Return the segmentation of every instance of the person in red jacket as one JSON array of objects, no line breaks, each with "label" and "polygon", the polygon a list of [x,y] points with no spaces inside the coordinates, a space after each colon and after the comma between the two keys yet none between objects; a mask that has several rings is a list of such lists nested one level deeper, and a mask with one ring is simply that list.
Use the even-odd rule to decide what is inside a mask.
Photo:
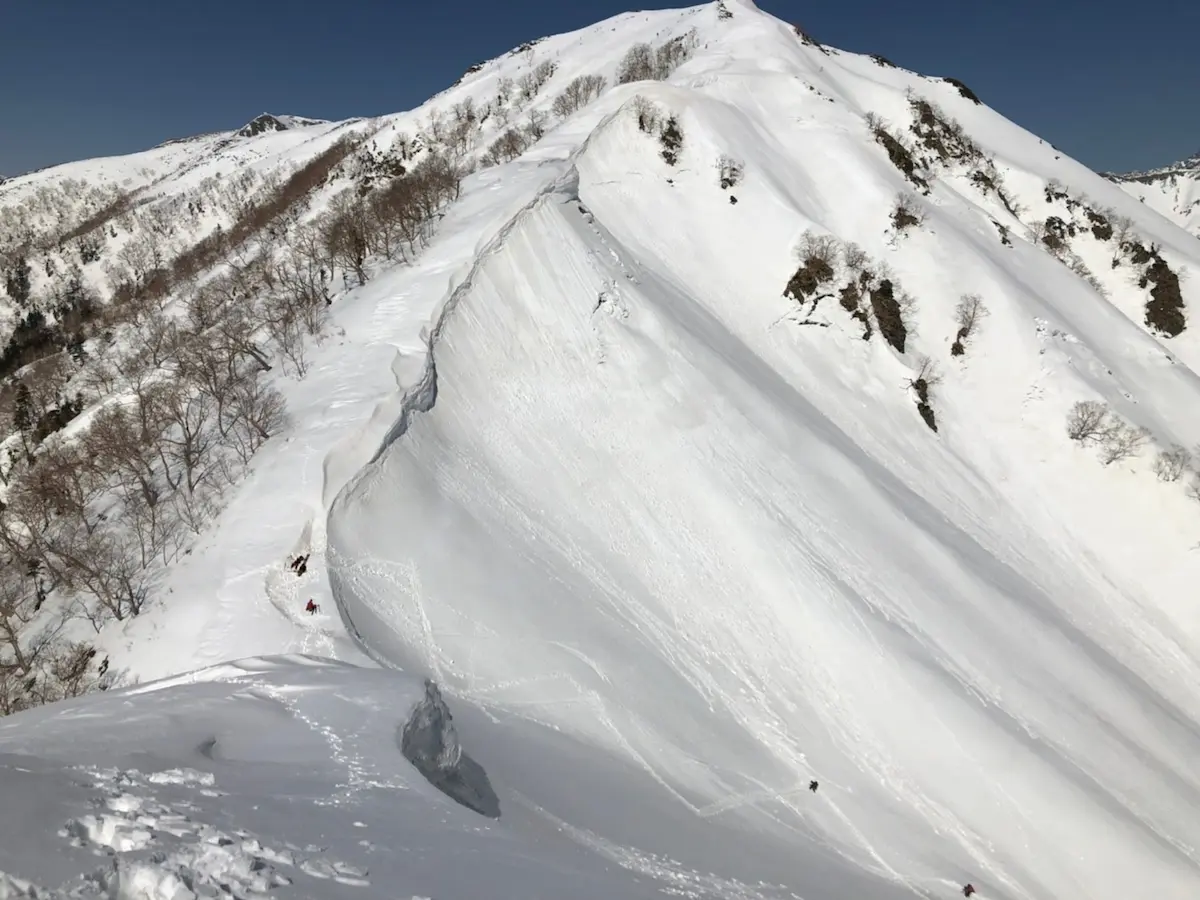
[{"label": "person in red jacket", "polygon": [[310,614],[313,614],[319,610],[319,606],[315,604],[314,600],[310,598],[304,610]]}]

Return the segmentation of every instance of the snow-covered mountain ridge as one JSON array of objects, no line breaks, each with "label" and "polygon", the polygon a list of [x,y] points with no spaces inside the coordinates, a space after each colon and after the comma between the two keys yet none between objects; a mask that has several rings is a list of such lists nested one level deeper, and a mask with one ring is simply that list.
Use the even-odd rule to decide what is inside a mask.
[{"label": "snow-covered mountain ridge", "polygon": [[[372,136],[329,169],[302,210],[271,219],[287,247],[307,233],[362,236],[372,251],[362,260],[331,244],[328,319],[295,346],[267,320],[256,348],[273,366],[249,382],[277,390],[288,411],[166,566],[148,569],[143,610],[91,637],[114,669],[170,682],[18,713],[0,731],[14,776],[0,781],[10,805],[33,779],[65,792],[28,833],[83,842],[60,860],[25,855],[0,840],[0,871],[64,892],[183,897],[231,884],[234,894],[440,896],[944,897],[971,881],[985,898],[1191,896],[1198,874],[1199,631],[1190,599],[1200,518],[1184,448],[1200,441],[1193,285],[1183,275],[1200,260],[1193,237],[951,85],[819,45],[742,1],[629,15],[485,63],[419,112],[346,127]],[[383,238],[387,204],[345,205],[346,189],[384,198],[436,150],[472,169],[438,207],[425,245]],[[449,711],[460,740],[414,741],[448,762],[462,746],[484,771],[501,815],[484,816],[434,788],[403,760],[406,724],[444,722]],[[243,304],[274,296],[295,258],[257,232],[198,282],[231,285]],[[182,282],[163,301],[185,348],[206,322],[200,288]],[[105,760],[100,813],[65,788],[94,755]],[[112,841],[116,874],[90,877],[94,836],[141,834]],[[190,677],[191,669],[283,653],[334,657],[343,663],[249,662]],[[534,96],[502,125],[499,97],[526,77]],[[176,422],[152,476],[181,473]],[[45,604],[89,602],[86,583],[60,581]],[[143,724],[110,737],[109,721],[123,715]],[[24,479],[55,457],[39,447]],[[188,374],[165,350],[160,369]],[[32,545],[54,565],[62,548]]]},{"label": "snow-covered mountain ridge", "polygon": [[1105,177],[1117,182],[1132,181],[1140,181],[1147,182],[1159,180],[1178,174],[1189,174],[1200,170],[1200,152],[1187,158],[1165,166],[1149,170],[1124,173],[1103,173]]},{"label": "snow-covered mountain ridge", "polygon": [[1120,185],[1132,195],[1174,221],[1200,239],[1200,151],[1188,158],[1167,166],[1147,171],[1126,173],[1103,173],[1105,177]]}]

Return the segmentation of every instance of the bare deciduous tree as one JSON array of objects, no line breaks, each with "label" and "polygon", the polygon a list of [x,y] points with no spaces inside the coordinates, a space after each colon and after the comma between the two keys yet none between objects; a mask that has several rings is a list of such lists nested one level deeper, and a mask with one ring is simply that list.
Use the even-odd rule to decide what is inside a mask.
[{"label": "bare deciduous tree", "polygon": [[912,194],[908,192],[900,192],[894,202],[890,218],[893,228],[898,234],[903,232],[910,227],[919,226],[924,222],[925,213],[918,199]]},{"label": "bare deciduous tree", "polygon": [[717,162],[718,178],[718,183],[721,189],[725,190],[736,186],[742,179],[744,172],[744,164],[728,155],[724,154],[719,157]]},{"label": "bare deciduous tree", "polygon": [[547,117],[546,113],[540,110],[534,109],[529,112],[523,130],[528,139],[529,146],[544,137]]},{"label": "bare deciduous tree", "polygon": [[855,277],[861,276],[866,270],[869,262],[869,258],[865,250],[857,244],[851,242],[843,245],[843,261],[848,273]]},{"label": "bare deciduous tree", "polygon": [[105,611],[119,621],[140,614],[148,593],[145,568],[149,561],[144,550],[127,531],[113,527],[100,530],[80,539],[64,539],[56,541],[49,549],[50,554],[59,560],[64,577],[63,583],[68,589],[85,591],[93,597]]},{"label": "bare deciduous tree", "polygon": [[1110,220],[1113,229],[1114,249],[1111,264],[1114,269],[1120,264],[1125,244],[1135,237],[1135,225],[1131,218],[1124,216],[1115,216]]},{"label": "bare deciduous tree", "polygon": [[240,382],[232,398],[235,420],[231,435],[233,448],[243,462],[247,462],[269,438],[283,428],[286,423],[285,405],[282,395],[257,377]]},{"label": "bare deciduous tree", "polygon": [[654,55],[654,77],[661,81],[667,79],[676,68],[691,55],[695,48],[697,41],[695,30],[683,35],[678,36],[667,41],[657,49]]},{"label": "bare deciduous tree", "polygon": [[225,441],[232,423],[231,399],[238,382],[244,377],[240,355],[223,341],[219,334],[206,334],[192,340],[181,352],[179,358],[179,376],[212,399],[214,406],[214,423],[221,441]]},{"label": "bare deciduous tree", "polygon": [[152,271],[161,267],[163,263],[162,248],[159,242],[149,230],[137,230],[117,253],[117,259],[124,264],[132,275],[135,283],[140,285],[145,283]]},{"label": "bare deciduous tree", "polygon": [[652,133],[656,131],[661,119],[661,114],[657,107],[649,100],[638,94],[633,100],[632,109],[640,131],[647,133]]},{"label": "bare deciduous tree", "polygon": [[103,358],[94,359],[81,373],[79,382],[84,391],[96,399],[108,396],[115,391],[119,374],[115,365],[110,360]]},{"label": "bare deciduous tree", "polygon": [[468,97],[452,106],[452,115],[456,123],[466,123],[474,126],[478,120],[478,114],[476,110],[473,98]]},{"label": "bare deciduous tree", "polygon": [[142,354],[146,368],[160,368],[177,352],[181,340],[177,323],[173,318],[161,312],[155,312],[150,315],[142,326],[132,331],[132,348],[134,353]]},{"label": "bare deciduous tree", "polygon": [[260,305],[263,313],[265,328],[273,345],[277,348],[298,378],[303,378],[308,370],[308,350],[305,340],[306,332],[300,312],[290,298],[283,294],[272,294],[265,297]]},{"label": "bare deciduous tree", "polygon": [[255,336],[266,323],[267,317],[260,303],[247,303],[230,310],[217,324],[214,329],[225,351],[232,356],[243,356],[252,360],[261,371],[270,371],[272,367],[267,352],[260,347]]},{"label": "bare deciduous tree", "polygon": [[22,487],[39,492],[41,501],[59,517],[69,517],[83,526],[89,534],[101,525],[103,515],[95,506],[105,487],[103,473],[80,442],[59,440],[47,444],[39,458],[37,467],[23,483]]},{"label": "bare deciduous tree", "polygon": [[515,128],[510,128],[505,131],[490,145],[484,160],[491,165],[497,165],[511,161],[524,152],[528,145],[528,140],[524,132]]},{"label": "bare deciduous tree", "polygon": [[1114,426],[1113,418],[1107,405],[1098,401],[1079,401],[1072,406],[1067,418],[1067,434],[1070,439],[1082,444],[1090,442],[1102,443]]},{"label": "bare deciduous tree", "polygon": [[552,113],[560,118],[565,118],[587,105],[600,95],[604,88],[606,81],[604,77],[593,74],[579,76],[572,80],[563,91],[555,99],[552,105]]},{"label": "bare deciduous tree", "polygon": [[1126,422],[1115,422],[1105,436],[1101,444],[1101,460],[1105,466],[1137,455],[1149,437],[1149,432],[1145,429]]},{"label": "bare deciduous tree", "polygon": [[321,224],[326,253],[333,263],[353,272],[361,285],[367,281],[365,265],[371,249],[370,244],[371,229],[366,206],[350,189],[336,196]]},{"label": "bare deciduous tree", "polygon": [[[213,456],[217,445],[218,431],[216,422],[217,404],[208,392],[196,390],[188,381],[177,380],[171,383],[160,399],[165,427],[156,444],[165,474],[173,490],[186,489],[188,494],[194,494],[209,477],[213,464]],[[176,480],[171,480],[171,471],[177,472]]]},{"label": "bare deciduous tree", "polygon": [[[331,300],[328,285],[331,262],[320,249],[321,243],[317,230],[301,226],[294,243],[289,242],[286,251],[272,267],[273,292],[286,304],[292,307],[302,326],[309,334],[315,336],[322,330]],[[367,210],[367,220],[361,224],[368,229],[368,237],[376,249],[391,258],[388,242],[393,239],[390,223],[382,219],[379,204],[371,203]]]},{"label": "bare deciduous tree", "polygon": [[497,99],[498,105],[502,107],[508,104],[513,95],[515,87],[513,79],[507,76],[502,76],[497,83]]},{"label": "bare deciduous tree", "polygon": [[[85,437],[85,448],[92,459],[110,475],[110,483],[121,502],[122,523],[133,533],[139,547],[142,565],[148,565],[172,536],[174,525],[164,502],[165,490],[156,471],[156,463],[159,458],[158,442],[165,425],[160,408],[156,402],[144,403],[137,400],[129,404],[111,404],[96,415]],[[171,481],[169,472],[164,476]]]},{"label": "bare deciduous tree", "polygon": [[1192,478],[1187,487],[1187,495],[1192,499],[1200,503],[1200,473]]},{"label": "bare deciduous tree", "polygon": [[803,264],[808,265],[815,263],[820,263],[832,270],[837,266],[840,244],[835,236],[812,231],[806,231],[802,237],[797,247],[796,254],[797,259]]},{"label": "bare deciduous tree", "polygon": [[11,557],[0,562],[0,673],[8,671],[27,678],[31,674],[52,639],[52,633],[44,631],[36,636],[29,633],[40,612],[44,595],[39,590],[34,578],[28,574],[27,567]]},{"label": "bare deciduous tree", "polygon": [[1192,454],[1185,448],[1177,444],[1160,451],[1156,458],[1154,467],[1155,473],[1160,481],[1169,482],[1177,482],[1191,466]]},{"label": "bare deciduous tree", "polygon": [[654,52],[648,43],[639,43],[631,46],[619,63],[616,76],[616,84],[623,84],[645,80],[653,80],[656,74]]},{"label": "bare deciduous tree", "polygon": [[958,330],[951,349],[952,355],[957,356],[963,355],[966,345],[977,332],[983,319],[989,315],[989,311],[979,296],[974,294],[968,294],[961,297],[955,309],[955,321],[958,326]]}]

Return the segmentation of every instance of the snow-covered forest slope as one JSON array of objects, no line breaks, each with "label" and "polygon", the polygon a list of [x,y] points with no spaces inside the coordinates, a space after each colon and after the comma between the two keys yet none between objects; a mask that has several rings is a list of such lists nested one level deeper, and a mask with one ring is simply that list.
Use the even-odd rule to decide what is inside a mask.
[{"label": "snow-covered forest slope", "polygon": [[[0,732],[8,766],[60,784],[95,751],[139,804],[199,804],[222,834],[266,844],[272,875],[244,884],[246,895],[325,896],[290,869],[307,852],[338,890],[394,896],[556,896],[582,878],[578,895],[785,898],[951,896],[970,881],[984,898],[1190,898],[1200,877],[1200,698],[1200,487],[1192,450],[1200,440],[1200,347],[1194,323],[1200,242],[1174,221],[991,110],[964,84],[827,47],[742,0],[627,15],[484,62],[416,112],[339,124],[279,117],[131,157],[44,171],[0,185],[5,231],[10,436],[5,444],[0,697],[11,711],[104,687],[111,692],[19,713]],[[204,896],[198,825],[164,848],[150,839],[115,846],[116,876],[26,862],[0,840],[0,870],[45,888],[171,897],[167,876]],[[389,845],[422,865],[367,864],[330,808],[392,835]],[[148,734],[175,720],[202,722],[136,760],[140,730],[102,739],[94,719],[128,714]],[[206,800],[145,794],[147,773],[181,770],[220,793]],[[292,796],[317,827],[275,808],[220,799],[258,772],[263,796]],[[121,822],[82,826],[66,801],[38,827],[76,835],[120,832]],[[461,879],[456,853],[506,866],[506,881]],[[164,677],[150,692],[118,693],[120,683]],[[451,711],[471,764],[444,735]],[[311,780],[283,771],[293,761],[317,767]],[[13,797],[29,778],[0,781]]]}]

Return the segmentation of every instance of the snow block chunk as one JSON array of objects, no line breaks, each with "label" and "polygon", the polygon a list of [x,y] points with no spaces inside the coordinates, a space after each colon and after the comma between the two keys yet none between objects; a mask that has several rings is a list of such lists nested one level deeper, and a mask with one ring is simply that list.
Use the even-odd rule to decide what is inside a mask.
[{"label": "snow block chunk", "polygon": [[432,785],[465,807],[490,818],[500,818],[499,801],[483,768],[462,750],[450,712],[435,682],[426,679],[424,696],[400,731],[400,751]]}]

